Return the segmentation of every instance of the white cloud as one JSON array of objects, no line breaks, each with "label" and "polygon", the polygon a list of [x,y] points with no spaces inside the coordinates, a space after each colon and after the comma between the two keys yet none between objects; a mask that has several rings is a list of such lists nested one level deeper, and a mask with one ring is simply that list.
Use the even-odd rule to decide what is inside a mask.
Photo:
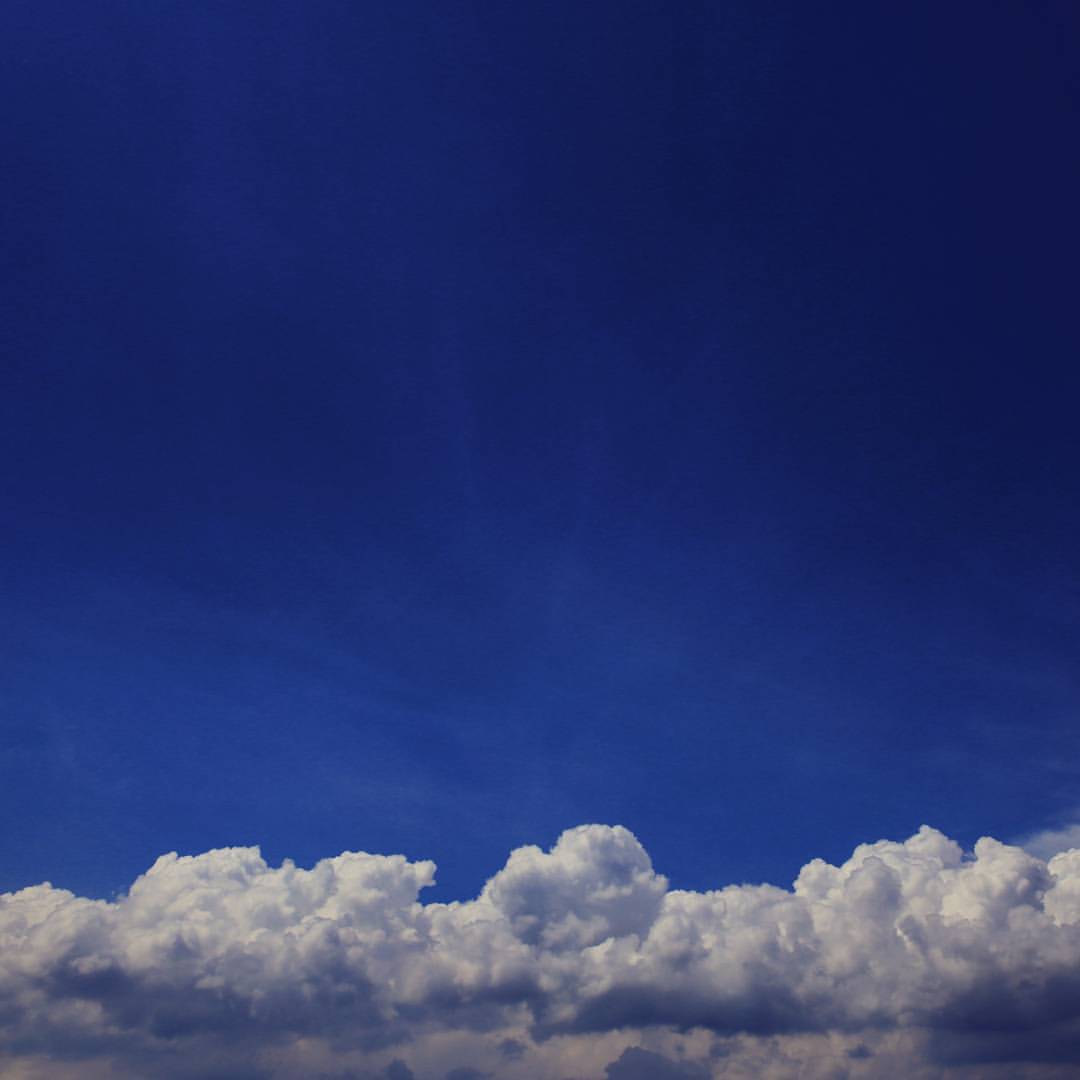
[{"label": "white cloud", "polygon": [[889,1076],[992,1075],[999,1064],[1035,1076],[1080,1066],[1080,850],[1043,859],[987,838],[969,855],[940,833],[925,827],[907,841],[864,844],[840,867],[811,861],[790,891],[770,886],[733,886],[706,893],[672,891],[626,829],[587,825],[567,832],[550,852],[518,849],[474,901],[420,904],[435,867],[393,856],[347,853],[305,869],[267,866],[256,849],[225,849],[193,857],[164,856],[117,902],[93,901],[44,885],[0,897],[0,1072],[14,1076],[338,1077],[437,1080],[445,1076],[570,1077],[591,1080],[627,1076]]},{"label": "white cloud", "polygon": [[1031,853],[1042,859],[1048,859],[1056,854],[1074,849],[1080,848],[1080,824],[1070,824],[1059,829],[1047,830],[1034,833],[1021,839],[1018,844]]}]

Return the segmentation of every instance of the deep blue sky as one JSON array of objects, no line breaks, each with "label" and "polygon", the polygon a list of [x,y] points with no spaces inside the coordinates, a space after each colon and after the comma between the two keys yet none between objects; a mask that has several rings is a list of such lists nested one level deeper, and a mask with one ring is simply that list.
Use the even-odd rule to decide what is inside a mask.
[{"label": "deep blue sky", "polygon": [[0,410],[3,643],[0,889],[43,880],[105,896],[163,852],[252,843],[306,863],[349,847],[437,859],[443,896],[470,894],[517,843],[549,843],[568,825],[597,820],[630,826],[677,885],[700,887],[747,879],[786,882],[802,862],[929,822],[968,842],[986,831],[1004,837],[1068,819],[1080,801],[1077,250],[1080,242],[1077,11],[1073,3],[440,3],[7,1],[2,17],[4,350]]}]

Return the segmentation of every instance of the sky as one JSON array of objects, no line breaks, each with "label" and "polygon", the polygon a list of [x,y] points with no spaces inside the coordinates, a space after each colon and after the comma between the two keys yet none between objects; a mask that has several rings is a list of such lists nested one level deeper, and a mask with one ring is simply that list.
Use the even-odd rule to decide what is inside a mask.
[{"label": "sky", "polygon": [[[1076,264],[1080,244],[1077,11],[1073,3],[809,4],[763,0],[472,2],[7,0],[2,16],[0,397],[0,891],[30,966],[0,973],[0,1003],[18,1000],[22,1027],[0,1024],[0,1060],[17,1077],[172,1075],[167,1043],[214,1053],[222,1077],[311,1075],[434,1079],[767,1076],[839,1058],[852,1077],[990,1068],[1002,1003],[966,999],[988,970],[1049,987],[1024,1024],[1074,1024],[1064,1036],[1005,1040],[1048,1070],[1080,1061],[1080,990],[1054,964],[1080,955],[1080,866],[1054,854],[1080,842],[1080,532]],[[338,1026],[283,1025],[300,1042],[244,1072],[266,1016],[235,1038],[216,1012],[169,1013],[208,980],[251,1020],[262,989],[229,981],[220,950],[308,916],[366,932],[401,907],[387,940],[425,938],[431,973],[400,957],[365,973]],[[662,962],[669,923],[720,951],[710,890],[727,889],[730,942],[792,940],[769,896],[815,926],[807,954],[844,968],[830,918],[866,919],[866,971],[897,947],[874,938],[880,919],[923,920],[927,950],[964,949],[940,927],[962,919],[984,964],[959,990],[897,960],[875,1009],[776,960],[735,988],[704,964],[597,1001],[587,987],[620,980],[632,937],[640,970]],[[153,991],[167,1019],[132,1008],[177,919],[194,970]],[[217,946],[192,931],[233,887],[280,898],[279,917],[239,899]],[[278,1021],[299,1009],[268,952],[236,969],[280,990]],[[385,892],[384,914],[345,914],[319,888]],[[463,969],[488,971],[484,1002],[424,981]],[[113,1027],[57,1042],[75,1014],[113,1002]],[[645,1019],[634,993],[686,1002],[686,1013]],[[376,1014],[398,1043],[342,1043]],[[957,1023],[944,1035],[917,1019],[929,999]],[[19,981],[31,968],[54,989],[39,1009]],[[605,952],[604,971],[569,966],[566,949]],[[493,936],[464,943],[452,920],[473,918]],[[513,979],[490,957],[533,950]],[[832,866],[834,885],[789,891]],[[626,919],[603,905],[627,893]]]}]

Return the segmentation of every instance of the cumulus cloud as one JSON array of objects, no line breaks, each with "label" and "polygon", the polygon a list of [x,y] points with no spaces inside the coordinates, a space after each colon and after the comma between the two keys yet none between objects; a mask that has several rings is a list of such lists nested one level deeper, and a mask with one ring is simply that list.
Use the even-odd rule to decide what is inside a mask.
[{"label": "cumulus cloud", "polygon": [[1047,860],[1059,853],[1080,847],[1080,823],[1073,823],[1057,829],[1049,829],[1030,834],[1018,842],[1021,847],[1040,858]]},{"label": "cumulus cloud", "polygon": [[701,893],[671,890],[634,836],[622,827],[584,826],[565,833],[551,850],[520,848],[471,902],[421,904],[420,892],[434,881],[433,863],[348,852],[304,870],[288,862],[273,868],[252,848],[163,856],[116,902],[89,900],[45,884],[0,897],[0,1072],[15,1077],[326,1077],[399,1080],[480,1077],[528,1078],[939,1076],[974,1068],[973,1077],[1023,1065],[1025,1075],[1066,1076],[1080,1065],[1080,849],[1043,858],[987,838],[970,853],[926,826],[906,841],[863,844],[839,867],[816,859],[803,868],[792,889],[741,884]]}]

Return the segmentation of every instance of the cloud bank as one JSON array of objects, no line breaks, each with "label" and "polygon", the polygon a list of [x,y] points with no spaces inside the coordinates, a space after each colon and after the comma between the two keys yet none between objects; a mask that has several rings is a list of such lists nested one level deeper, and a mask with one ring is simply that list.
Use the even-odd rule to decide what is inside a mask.
[{"label": "cloud bank", "polygon": [[635,837],[625,828],[589,825],[567,831],[552,849],[519,848],[473,901],[422,904],[417,897],[434,879],[433,863],[349,852],[307,868],[267,865],[256,848],[214,850],[194,857],[163,856],[115,903],[86,899],[44,884],[0,897],[0,1074],[19,1078],[174,1077],[268,1078],[301,1076],[361,1080],[540,1080],[701,1080],[708,1077],[1075,1076],[1080,1063],[1080,849],[1059,853],[1047,862],[1017,847],[983,838],[971,853],[927,826],[906,841],[862,844],[841,867],[815,860],[802,869],[791,891],[767,885],[735,885],[703,893],[671,890]]}]

